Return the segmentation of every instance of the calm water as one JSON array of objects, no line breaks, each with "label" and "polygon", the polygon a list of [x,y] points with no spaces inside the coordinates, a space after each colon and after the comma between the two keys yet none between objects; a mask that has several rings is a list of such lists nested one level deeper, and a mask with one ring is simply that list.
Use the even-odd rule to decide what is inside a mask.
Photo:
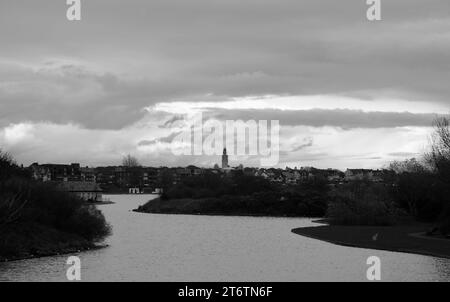
[{"label": "calm water", "polygon": [[[450,260],[426,256],[344,247],[331,244],[293,234],[290,230],[297,227],[314,225],[310,219],[296,218],[223,217],[217,216],[164,215],[135,213],[129,211],[155,196],[149,195],[117,195],[108,197],[117,204],[100,206],[109,222],[113,225],[114,234],[106,241],[111,246],[104,249],[79,253],[82,263],[82,281],[366,281],[366,259],[373,255],[381,258],[382,281],[450,281]],[[65,281],[67,255],[54,257],[26,260],[0,264],[0,281]]]}]

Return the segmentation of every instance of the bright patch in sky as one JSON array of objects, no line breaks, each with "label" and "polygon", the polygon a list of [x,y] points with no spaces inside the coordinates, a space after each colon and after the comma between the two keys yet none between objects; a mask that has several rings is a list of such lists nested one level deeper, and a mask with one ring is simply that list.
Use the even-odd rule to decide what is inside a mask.
[{"label": "bright patch in sky", "polygon": [[415,102],[399,99],[387,99],[365,100],[354,98],[329,95],[301,96],[274,96],[252,97],[236,97],[229,100],[209,102],[205,101],[195,101],[195,97],[190,101],[178,101],[158,103],[153,106],[147,107],[147,110],[163,111],[175,114],[192,113],[209,109],[268,109],[291,110],[330,109],[341,109],[360,110],[366,112],[374,111],[379,112],[399,112],[422,113],[435,113],[444,114],[448,113],[448,107],[438,103],[414,101]]}]

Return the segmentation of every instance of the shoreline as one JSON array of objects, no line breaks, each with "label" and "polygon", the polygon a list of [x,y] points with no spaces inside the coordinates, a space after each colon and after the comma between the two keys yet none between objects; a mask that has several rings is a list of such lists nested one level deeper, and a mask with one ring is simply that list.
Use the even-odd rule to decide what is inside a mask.
[{"label": "shoreline", "polygon": [[91,202],[85,203],[88,205],[106,205],[115,204],[115,202],[109,201],[104,201],[100,202]]},{"label": "shoreline", "polygon": [[150,214],[173,215],[182,215],[205,216],[223,216],[228,217],[232,216],[239,217],[253,217],[280,218],[300,218],[313,219],[317,219],[317,217],[296,216],[282,215],[273,215],[261,214],[239,213],[221,213],[217,212],[207,213],[198,213],[176,212],[161,212],[143,211],[138,209],[134,209],[130,211],[132,211],[137,213]]},{"label": "shoreline", "polygon": [[110,192],[102,191],[103,195],[137,195],[135,196],[144,195],[160,195],[162,194],[156,193],[137,193],[121,192]]},{"label": "shoreline", "polygon": [[428,238],[424,235],[417,236],[417,234],[425,234],[424,225],[388,226],[344,226],[326,225],[321,226],[297,228],[290,230],[295,234],[317,240],[348,247],[370,249],[422,255],[450,259],[450,240],[433,237]]},{"label": "shoreline", "polygon": [[296,213],[277,208],[269,210],[258,208],[250,208],[250,209],[240,206],[233,206],[227,209],[217,205],[219,200],[213,199],[216,205],[208,206],[209,198],[200,198],[196,199],[192,198],[184,198],[164,200],[158,197],[159,198],[152,199],[132,210],[132,211],[140,213],[155,214],[178,215],[192,215],[215,216],[257,217],[290,218],[300,218],[321,219],[321,215],[316,215],[314,216],[300,213]]},{"label": "shoreline", "polygon": [[48,257],[66,255],[75,253],[79,253],[91,250],[97,250],[109,247],[109,245],[105,244],[103,245],[94,245],[86,247],[79,247],[67,248],[62,250],[49,252],[40,254],[38,255],[32,254],[21,256],[9,258],[0,258],[0,263],[5,263],[24,260],[35,259],[43,258]]}]

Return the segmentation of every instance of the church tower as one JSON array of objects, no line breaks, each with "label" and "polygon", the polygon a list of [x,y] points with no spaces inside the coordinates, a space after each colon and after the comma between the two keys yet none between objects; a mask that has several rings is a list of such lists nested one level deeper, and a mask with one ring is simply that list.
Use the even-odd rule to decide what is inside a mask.
[{"label": "church tower", "polygon": [[222,168],[224,169],[229,167],[228,162],[228,156],[226,150],[226,148],[223,149],[222,162]]}]

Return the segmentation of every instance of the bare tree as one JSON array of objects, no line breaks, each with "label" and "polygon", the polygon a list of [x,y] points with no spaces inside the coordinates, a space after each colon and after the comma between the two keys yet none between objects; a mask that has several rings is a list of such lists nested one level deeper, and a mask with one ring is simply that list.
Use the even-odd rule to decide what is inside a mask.
[{"label": "bare tree", "polygon": [[137,158],[129,154],[127,156],[123,157],[122,164],[123,166],[131,168],[134,167],[139,167],[140,165]]},{"label": "bare tree", "polygon": [[434,132],[431,137],[431,152],[427,156],[428,161],[429,163],[443,181],[450,183],[450,117],[440,117],[435,120],[433,124],[434,128]]},{"label": "bare tree", "polygon": [[427,168],[423,163],[423,161],[419,161],[415,158],[410,158],[412,159],[408,159],[401,161],[394,161],[389,164],[389,169],[397,174],[408,173],[423,173],[427,172]]},{"label": "bare tree", "polygon": [[[12,177],[20,174],[20,170],[17,165],[12,156],[8,153],[2,152],[0,149],[0,232],[8,225],[13,223],[19,219],[22,213],[23,208],[27,204],[27,200],[23,198],[23,194],[19,193],[13,194],[6,194],[5,189],[4,191],[5,182]],[[22,189],[18,191],[24,193],[26,189]]]},{"label": "bare tree", "polygon": [[20,193],[12,196],[6,197],[0,197],[0,232],[7,226],[13,223],[18,220],[21,216],[23,208],[24,208],[28,201],[20,196]]},{"label": "bare tree", "polygon": [[0,181],[7,179],[11,176],[12,172],[17,169],[17,164],[9,153],[3,152],[0,148]]}]

